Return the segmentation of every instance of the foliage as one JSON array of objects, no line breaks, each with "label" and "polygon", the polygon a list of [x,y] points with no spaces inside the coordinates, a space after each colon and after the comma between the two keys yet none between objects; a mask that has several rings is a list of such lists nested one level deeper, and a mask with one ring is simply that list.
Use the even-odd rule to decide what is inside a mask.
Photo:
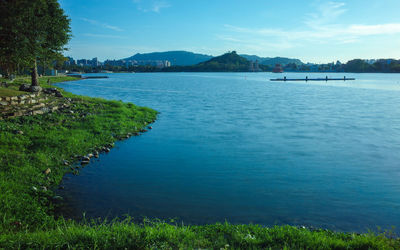
[{"label": "foliage", "polygon": [[345,68],[344,68],[346,72],[357,72],[355,73],[363,72],[367,72],[372,70],[372,66],[364,61],[365,60],[357,59],[353,59],[355,60],[350,60],[345,66]]},{"label": "foliage", "polygon": [[37,59],[44,64],[53,59],[60,58],[60,53],[65,50],[64,46],[69,40],[71,36],[70,21],[61,8],[57,0],[4,0],[0,2],[0,13],[1,17],[0,26],[1,33],[0,52],[1,64],[3,70],[9,74],[16,70],[18,64],[25,67],[29,66],[33,67],[32,80],[32,84],[36,84],[37,79],[36,66]]},{"label": "foliage", "polygon": [[238,55],[237,55],[236,51],[232,51],[234,52],[227,53],[217,57],[215,57],[205,62],[192,66],[191,70],[189,71],[219,71],[217,72],[225,71],[232,72],[249,71],[250,62],[246,59]]}]

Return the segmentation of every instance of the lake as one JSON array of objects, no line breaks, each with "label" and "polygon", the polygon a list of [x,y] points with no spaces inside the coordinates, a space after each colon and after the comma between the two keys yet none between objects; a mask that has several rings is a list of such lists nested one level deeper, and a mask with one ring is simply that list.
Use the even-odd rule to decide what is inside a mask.
[{"label": "lake", "polygon": [[[65,89],[76,94],[130,102],[155,109],[160,112],[152,130],[140,136],[116,143],[116,147],[108,154],[103,154],[82,170],[79,176],[67,175],[63,181],[64,190],[57,191],[64,199],[65,203],[61,210],[65,217],[79,219],[84,212],[88,218],[111,218],[128,214],[139,220],[144,217],[168,220],[173,218],[186,224],[204,224],[227,221],[233,223],[255,223],[268,226],[278,224],[302,225],[342,231],[364,232],[368,229],[400,227],[400,74],[290,73],[279,74],[267,73],[128,73],[124,74],[108,74],[109,79],[94,79],[58,84]],[[307,82],[270,82],[269,79],[279,77],[304,78],[308,77],[355,77],[356,81]]]}]

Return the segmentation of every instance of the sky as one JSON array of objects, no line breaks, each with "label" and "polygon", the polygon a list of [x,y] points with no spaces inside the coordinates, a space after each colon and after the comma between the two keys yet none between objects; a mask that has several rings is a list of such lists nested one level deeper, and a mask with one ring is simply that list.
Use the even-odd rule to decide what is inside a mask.
[{"label": "sky", "polygon": [[101,61],[108,59],[122,59],[138,53],[144,53],[177,50],[183,50],[215,56],[234,50],[241,54],[248,54],[266,57],[280,57],[298,58],[304,62],[325,63],[337,61],[346,62],[352,59],[400,58],[400,0],[354,0],[348,1],[300,0],[147,0],[59,0],[61,6],[70,18],[73,37],[67,46],[69,50],[65,52],[65,56],[71,56],[75,59],[90,59],[96,57]]}]

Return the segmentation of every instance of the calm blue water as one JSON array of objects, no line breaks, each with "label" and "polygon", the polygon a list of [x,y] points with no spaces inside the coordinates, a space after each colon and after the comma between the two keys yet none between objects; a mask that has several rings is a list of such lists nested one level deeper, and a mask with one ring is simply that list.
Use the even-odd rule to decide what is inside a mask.
[{"label": "calm blue water", "polygon": [[[345,231],[364,231],[380,226],[384,228],[400,227],[400,74],[346,74],[346,77],[356,77],[357,81],[318,83],[289,83],[269,82],[269,78],[284,77],[305,77],[306,74],[296,73],[283,74],[261,73],[155,73],[150,74],[109,74],[110,79],[94,79],[60,84],[65,90],[78,94],[121,100],[156,109],[160,114],[151,131],[140,136],[117,143],[117,147],[107,154],[94,161],[77,176],[67,176],[64,181],[65,190],[60,191],[66,202],[63,212],[67,217],[80,218],[85,211],[87,217],[112,217],[128,214],[136,218],[146,217],[163,219],[176,218],[187,223],[201,224],[228,221],[234,223],[256,223],[265,225],[284,224],[313,226]],[[307,74],[310,77],[325,77],[326,74]],[[327,74],[331,77],[343,77],[344,74]]]}]

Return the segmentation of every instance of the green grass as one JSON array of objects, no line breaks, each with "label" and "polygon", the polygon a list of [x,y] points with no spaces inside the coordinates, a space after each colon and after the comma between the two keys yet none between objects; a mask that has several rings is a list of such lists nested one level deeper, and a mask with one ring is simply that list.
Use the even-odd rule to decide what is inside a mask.
[{"label": "green grass", "polygon": [[[120,249],[175,249],[179,248],[250,249],[400,249],[400,241],[389,234],[357,234],[305,229],[288,226],[277,226],[270,228],[257,225],[246,225],[218,224],[201,226],[197,225],[188,226],[162,222],[146,221],[140,224],[133,223],[131,219],[100,222],[77,222],[54,217],[53,191],[57,186],[65,173],[72,171],[70,167],[63,164],[64,160],[73,161],[75,155],[85,155],[130,133],[140,131],[145,125],[156,119],[157,112],[148,108],[139,107],[130,103],[78,96],[65,92],[64,95],[72,98],[71,110],[30,117],[23,117],[0,121],[0,249],[38,248],[51,249],[57,248]],[[30,78],[19,78],[12,83],[11,90],[23,83],[29,83]],[[46,87],[47,79],[44,77],[40,79],[42,86]],[[50,78],[56,82],[70,78]],[[51,168],[51,173],[47,175],[43,171]]]},{"label": "green grass", "polygon": [[76,248],[99,249],[206,249],[400,249],[400,241],[383,235],[365,234],[361,235],[345,233],[338,233],[322,230],[314,231],[288,226],[277,226],[268,228],[257,225],[245,225],[219,224],[200,226],[192,226],[176,225],[160,222],[145,222],[140,225],[133,223],[128,219],[124,221],[116,221],[109,223],[80,224],[68,221],[60,222],[56,228],[51,230],[42,230],[30,233],[20,232],[13,234],[5,234],[0,236],[0,247],[11,249],[18,248],[38,248],[57,249]]},{"label": "green grass", "polygon": [[[15,223],[19,224],[21,229],[30,230],[53,225],[54,221],[52,214],[53,206],[50,199],[54,194],[50,189],[60,183],[62,176],[71,168],[63,166],[63,160],[72,161],[71,157],[75,155],[84,155],[92,152],[100,147],[113,142],[128,133],[138,132],[148,123],[156,119],[156,111],[151,109],[137,106],[131,103],[123,103],[119,101],[109,101],[102,99],[77,96],[70,94],[72,101],[70,110],[28,117],[22,117],[0,121],[0,231],[7,231],[14,230]],[[48,168],[52,170],[48,176],[42,172]],[[43,191],[45,186],[48,191]]]},{"label": "green grass", "polygon": [[[0,78],[0,82],[6,82],[10,85],[9,86],[8,88],[1,87],[0,90],[0,95],[1,97],[6,96],[16,96],[24,94],[26,94],[26,92],[22,92],[18,90],[21,84],[31,84],[31,77],[25,76],[27,77],[19,77],[14,80],[15,81],[10,82],[8,79]],[[80,78],[65,76],[42,76],[44,77],[39,77],[39,85],[44,88],[55,87],[51,85],[54,83],[69,81],[73,81],[80,80],[82,79]],[[71,96],[70,92],[66,95]],[[61,90],[63,89],[58,88]],[[49,84],[48,82],[49,79]]]},{"label": "green grass", "polygon": [[22,92],[14,89],[2,87],[0,87],[0,97],[6,97],[17,96],[25,94],[25,92]]}]

